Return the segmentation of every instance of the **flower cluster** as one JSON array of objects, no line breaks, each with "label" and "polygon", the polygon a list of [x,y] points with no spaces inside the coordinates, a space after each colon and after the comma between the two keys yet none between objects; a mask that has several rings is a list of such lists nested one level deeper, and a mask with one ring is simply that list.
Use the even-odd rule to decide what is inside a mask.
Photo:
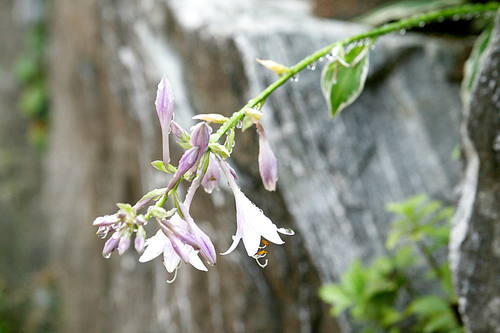
[{"label": "flower cluster", "polygon": [[[214,245],[207,234],[201,230],[190,215],[189,209],[197,188],[201,185],[207,193],[218,190],[222,170],[235,196],[237,221],[236,234],[230,247],[223,255],[232,253],[242,239],[249,256],[256,259],[263,268],[267,263],[262,264],[259,259],[264,257],[267,252],[264,248],[271,242],[277,244],[284,243],[279,234],[294,235],[293,231],[289,229],[279,228],[257,207],[249,200],[236,184],[237,175],[226,160],[230,156],[234,142],[235,126],[228,129],[224,144],[217,143],[211,136],[212,131],[211,124],[228,122],[228,118],[215,114],[199,115],[193,118],[203,120],[191,128],[189,133],[173,120],[174,95],[169,79],[165,75],[159,84],[155,103],[162,131],[163,160],[153,162],[153,167],[173,175],[166,188],[156,189],[148,193],[133,206],[126,204],[118,204],[119,210],[116,214],[97,217],[93,224],[98,227],[98,236],[104,238],[111,233],[103,248],[103,257],[108,258],[115,249],[121,255],[130,247],[132,234],[136,233],[134,244],[136,251],[141,254],[139,261],[144,262],[150,261],[163,253],[163,261],[167,271],[176,273],[182,262],[190,264],[199,270],[207,271],[205,264],[216,265],[216,253]],[[245,108],[245,128],[255,124],[259,135],[259,168],[265,189],[272,191],[276,190],[277,172],[277,162],[260,121],[262,114],[259,110]],[[170,164],[169,141],[170,132],[178,139],[178,144],[185,149],[176,169]],[[144,227],[151,219],[156,220],[159,228],[155,235],[147,239]],[[182,180],[190,181],[191,183],[183,202],[177,190]],[[168,198],[173,198],[175,207],[168,212],[163,207]],[[147,207],[146,213],[139,213]]]}]

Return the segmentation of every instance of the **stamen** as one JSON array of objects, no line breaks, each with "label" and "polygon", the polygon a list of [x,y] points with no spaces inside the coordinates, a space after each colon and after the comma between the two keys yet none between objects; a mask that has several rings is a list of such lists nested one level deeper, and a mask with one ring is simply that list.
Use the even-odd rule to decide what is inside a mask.
[{"label": "stamen", "polygon": [[174,271],[174,275],[172,279],[170,280],[165,281],[170,284],[174,282],[176,279],[178,270],[181,266],[182,265],[182,261],[181,260],[177,266]]},{"label": "stamen", "polygon": [[264,264],[262,264],[258,259],[260,258],[254,257],[256,261],[261,268],[265,268],[266,267],[268,263],[268,259],[266,259]]}]

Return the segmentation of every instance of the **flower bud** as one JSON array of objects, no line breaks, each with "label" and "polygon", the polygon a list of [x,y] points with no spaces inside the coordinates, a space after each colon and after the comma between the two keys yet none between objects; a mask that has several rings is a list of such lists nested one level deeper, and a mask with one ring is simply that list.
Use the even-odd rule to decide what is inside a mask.
[{"label": "flower bud", "polygon": [[218,163],[214,155],[211,152],[209,155],[209,162],[207,170],[201,183],[207,193],[211,193],[215,189],[219,190],[220,172],[220,168]]},{"label": "flower bud", "polygon": [[118,245],[117,249],[119,254],[122,255],[127,251],[130,246],[131,240],[131,234],[129,230],[127,229],[123,234],[120,239]]},{"label": "flower bud", "polygon": [[116,223],[120,222],[120,219],[117,214],[112,214],[114,215],[106,215],[98,217],[94,220],[93,225],[96,226],[102,227],[103,226],[109,226]]},{"label": "flower bud", "polygon": [[209,126],[204,122],[200,122],[191,128],[191,135],[190,144],[194,147],[200,147],[200,155],[204,154],[208,148],[210,140],[210,135],[212,130],[210,126]]},{"label": "flower bud", "polygon": [[137,230],[135,239],[134,244],[134,246],[136,250],[139,254],[142,254],[143,252],[145,247],[145,243],[146,233],[142,225],[140,225]]},{"label": "flower bud", "polygon": [[177,122],[173,121],[171,123],[171,129],[173,134],[183,142],[189,142],[190,138],[190,136]]},{"label": "flower bud", "polygon": [[265,67],[271,70],[278,75],[286,74],[290,73],[290,69],[287,67],[274,61],[270,60],[266,60],[256,59],[257,63],[258,62]]},{"label": "flower bud", "polygon": [[258,158],[260,174],[265,188],[269,191],[275,191],[278,177],[277,162],[276,158],[268,141],[261,123],[260,122],[256,124],[258,130],[259,136],[259,154]]},{"label": "flower bud", "polygon": [[157,112],[160,122],[162,133],[163,159],[164,164],[167,166],[170,160],[169,147],[169,141],[170,125],[172,118],[173,114],[174,102],[174,96],[172,88],[169,80],[166,75],[164,75],[158,86],[157,95],[155,102]]},{"label": "flower bud", "polygon": [[104,246],[102,254],[106,259],[110,257],[112,252],[117,249],[122,233],[121,231],[117,231],[113,233],[113,234],[106,242]]}]

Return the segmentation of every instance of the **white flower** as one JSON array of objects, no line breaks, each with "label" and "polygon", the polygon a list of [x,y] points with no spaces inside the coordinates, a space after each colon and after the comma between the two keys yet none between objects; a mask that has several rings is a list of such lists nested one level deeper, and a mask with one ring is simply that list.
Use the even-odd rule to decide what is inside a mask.
[{"label": "white flower", "polygon": [[235,198],[237,214],[237,228],[236,235],[233,236],[233,242],[229,249],[221,255],[230,254],[236,247],[242,238],[248,256],[255,257],[258,253],[262,237],[275,244],[284,244],[278,233],[293,235],[293,231],[287,229],[279,228],[257,207],[246,197],[236,184],[234,178],[225,162],[221,161],[220,165],[228,180],[229,184],[233,191]]},{"label": "white flower", "polygon": [[[166,270],[170,273],[174,272],[179,266],[181,259],[179,255],[174,249],[172,242],[161,229],[153,236],[145,241],[146,248],[139,260],[141,262],[146,262],[158,257],[162,252],[164,257],[164,263]],[[198,252],[191,246],[181,242],[178,238],[176,243],[181,243],[181,249],[185,254],[186,261],[199,270],[203,271],[207,271],[207,269],[200,258],[198,256]],[[187,229],[187,225],[185,221],[180,218],[176,213],[170,220],[173,224],[177,225],[183,229]]]}]

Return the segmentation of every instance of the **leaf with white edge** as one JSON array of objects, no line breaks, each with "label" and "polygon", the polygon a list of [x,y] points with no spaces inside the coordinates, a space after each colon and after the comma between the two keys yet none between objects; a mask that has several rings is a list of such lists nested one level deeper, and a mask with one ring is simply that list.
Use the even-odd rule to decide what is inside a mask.
[{"label": "leaf with white edge", "polygon": [[355,45],[347,49],[344,56],[340,55],[335,58],[325,65],[322,72],[321,81],[321,88],[327,102],[328,107],[332,117],[334,117],[343,109],[355,101],[363,89],[368,72],[369,62],[368,57],[370,48],[374,41],[373,39],[360,45]]}]

